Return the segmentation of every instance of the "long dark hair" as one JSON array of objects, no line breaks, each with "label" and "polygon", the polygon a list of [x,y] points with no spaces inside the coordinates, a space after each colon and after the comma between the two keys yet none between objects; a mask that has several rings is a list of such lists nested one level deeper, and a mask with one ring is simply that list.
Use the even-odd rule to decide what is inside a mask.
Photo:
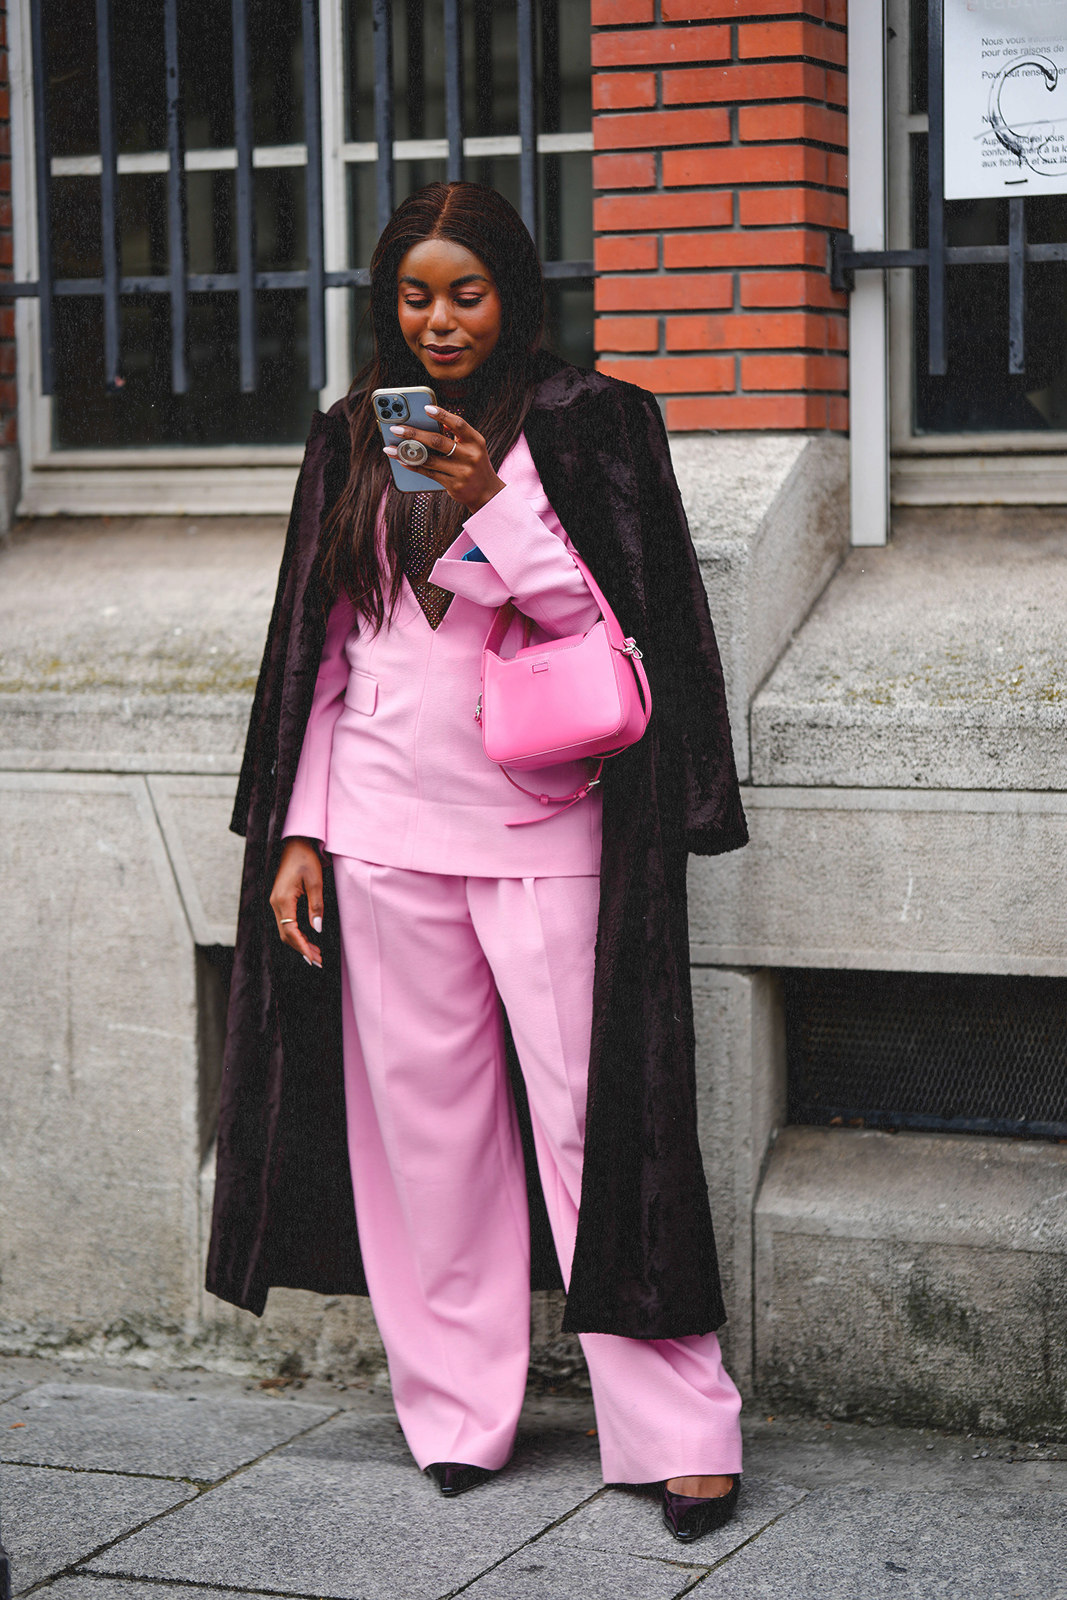
[{"label": "long dark hair", "polygon": [[[544,318],[544,286],[535,246],[516,210],[494,189],[467,182],[435,183],[418,190],[398,207],[379,238],[370,266],[374,356],[356,377],[343,404],[352,435],[349,477],[323,528],[321,572],[325,596],[332,599],[343,587],[358,611],[377,632],[398,603],[403,577],[402,559],[412,496],[396,491],[369,398],[375,388],[424,384],[427,374],[402,337],[397,312],[398,265],[409,249],[426,239],[443,238],[467,248],[489,269],[501,299],[501,331],[494,352],[472,377],[464,409],[465,417],[485,438],[490,459],[497,467],[519,436],[531,400]],[[444,551],[457,535],[466,510],[442,492],[432,499],[435,549]],[[385,493],[385,560],[378,550],[375,520]]]}]

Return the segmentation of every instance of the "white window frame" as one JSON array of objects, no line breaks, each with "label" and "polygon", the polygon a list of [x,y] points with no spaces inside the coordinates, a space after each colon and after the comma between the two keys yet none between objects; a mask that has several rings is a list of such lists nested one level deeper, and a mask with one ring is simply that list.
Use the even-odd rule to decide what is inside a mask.
[{"label": "white window frame", "polygon": [[[52,400],[40,392],[39,312],[35,298],[15,299],[21,484],[20,515],[175,514],[284,514],[289,508],[303,446],[172,447],[116,450],[56,450],[52,443]],[[377,160],[376,143],[345,143],[345,51],[344,0],[320,0],[320,64],[323,132],[324,260],[327,273],[360,264],[348,261],[348,166]],[[32,281],[38,275],[29,0],[8,0],[15,279]],[[325,298],[327,381],[317,400],[325,410],[345,393],[351,381],[350,290],[328,288]],[[464,153],[470,158],[519,155],[518,136],[465,138]],[[447,140],[398,140],[394,145],[395,161],[447,159]],[[306,164],[304,145],[257,147],[252,163],[263,168]],[[592,131],[539,135],[539,154],[592,150]],[[236,164],[234,150],[188,151],[186,170],[219,170]],[[167,171],[167,153],[154,151],[119,157],[119,172]],[[53,158],[53,176],[99,173],[99,157]]]}]

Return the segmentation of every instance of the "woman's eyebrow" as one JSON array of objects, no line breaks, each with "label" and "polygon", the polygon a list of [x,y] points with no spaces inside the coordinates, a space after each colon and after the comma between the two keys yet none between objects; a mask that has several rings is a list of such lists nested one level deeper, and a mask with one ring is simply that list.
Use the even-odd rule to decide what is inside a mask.
[{"label": "woman's eyebrow", "polygon": [[[484,275],[476,273],[472,273],[451,281],[449,288],[457,289],[473,282],[487,282],[491,281]],[[429,286],[425,281],[409,275],[402,275],[399,279],[400,283],[426,290],[429,290]]]}]

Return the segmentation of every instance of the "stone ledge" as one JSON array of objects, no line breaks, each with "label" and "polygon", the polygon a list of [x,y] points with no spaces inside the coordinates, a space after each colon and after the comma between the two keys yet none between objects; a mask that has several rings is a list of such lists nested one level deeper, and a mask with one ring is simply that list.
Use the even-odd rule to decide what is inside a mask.
[{"label": "stone ledge", "polygon": [[1025,508],[941,509],[898,513],[892,542],[884,549],[853,550],[752,706],[752,777],[759,785],[1037,790],[1067,790],[1067,531],[1059,514]]},{"label": "stone ledge", "polygon": [[1067,1431],[1067,1346],[1061,1302],[1067,1282],[1067,1230],[1062,1197],[1067,1189],[1067,1146],[952,1135],[790,1127],[777,1139],[755,1210],[757,1383],[762,1401],[802,1403],[828,1415],[880,1417],[952,1428]]},{"label": "stone ledge", "polygon": [[841,439],[798,435],[672,436],[671,450],[721,649],[739,775],[746,779],[750,769],[748,718],[752,698],[842,559],[847,548],[847,444]]},{"label": "stone ledge", "polygon": [[689,869],[691,951],[694,962],[722,966],[858,968],[1067,976],[1067,909],[1057,876],[1048,867],[1067,853],[1067,795],[870,790],[746,788],[743,792],[752,840],[746,849],[719,858],[691,858]]}]

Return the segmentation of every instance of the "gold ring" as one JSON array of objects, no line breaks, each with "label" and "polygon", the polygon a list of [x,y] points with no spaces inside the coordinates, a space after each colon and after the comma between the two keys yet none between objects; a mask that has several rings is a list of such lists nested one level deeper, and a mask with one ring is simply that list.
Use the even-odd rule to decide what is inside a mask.
[{"label": "gold ring", "polygon": [[284,925],[288,923],[293,923],[298,919],[292,918],[288,919],[280,919],[280,925]]}]

